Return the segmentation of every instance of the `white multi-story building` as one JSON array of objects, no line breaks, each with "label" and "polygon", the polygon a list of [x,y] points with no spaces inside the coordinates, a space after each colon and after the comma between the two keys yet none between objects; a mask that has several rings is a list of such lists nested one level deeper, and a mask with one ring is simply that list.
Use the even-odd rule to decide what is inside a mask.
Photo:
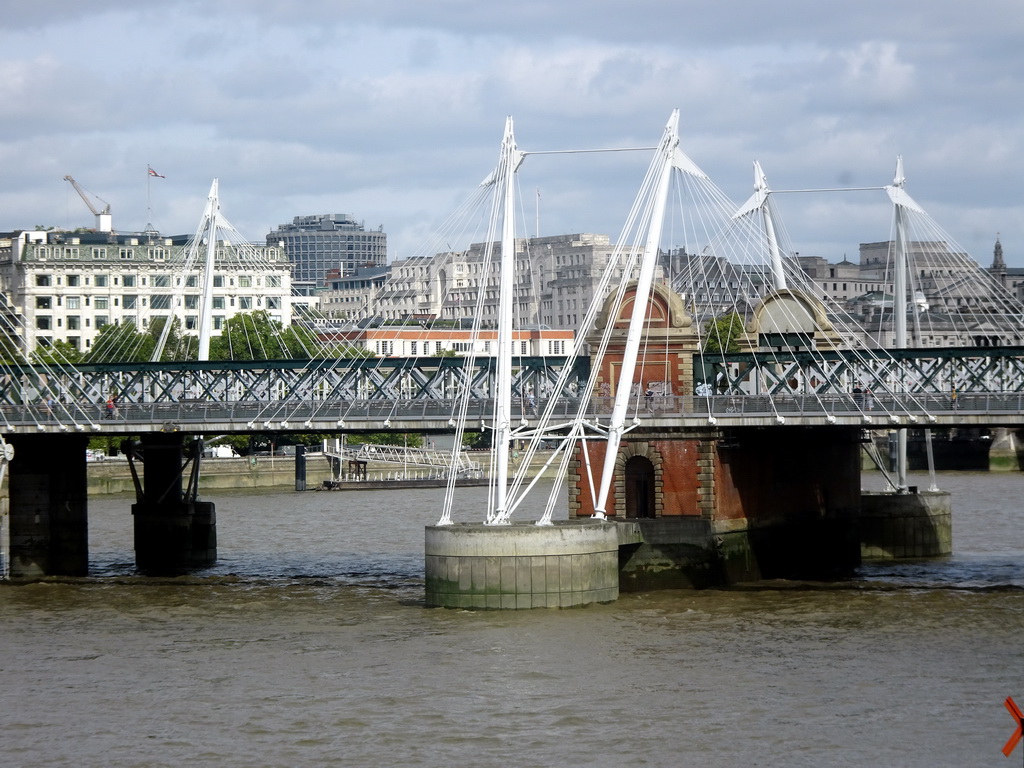
[{"label": "white multi-story building", "polygon": [[[87,353],[100,330],[110,323],[130,323],[142,330],[155,318],[181,317],[183,333],[198,334],[203,279],[199,270],[186,271],[183,267],[187,236],[165,237],[153,232],[128,234],[54,231],[21,231],[0,234],[0,291],[17,317],[23,338],[19,341],[27,354],[39,345],[61,340]],[[222,242],[216,246],[212,301],[212,332],[215,336],[233,314],[265,310],[272,319],[289,326],[292,318],[291,267],[282,249],[275,246],[253,246]]]}]

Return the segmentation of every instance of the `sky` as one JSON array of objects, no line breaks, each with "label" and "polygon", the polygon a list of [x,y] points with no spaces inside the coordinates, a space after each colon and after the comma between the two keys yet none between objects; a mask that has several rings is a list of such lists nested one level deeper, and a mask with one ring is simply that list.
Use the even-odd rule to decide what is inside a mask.
[{"label": "sky", "polygon": [[[136,0],[10,0],[0,34],[0,230],[91,227],[95,219],[64,177],[71,174],[100,207],[109,202],[117,231],[139,231],[150,225],[168,235],[195,232],[212,179],[218,177],[222,212],[247,239],[261,243],[272,229],[301,215],[343,212],[387,233],[390,258],[412,256],[495,166],[506,116],[512,116],[519,148],[528,151],[653,146],[673,109],[680,109],[681,147],[737,205],[752,193],[752,161],[759,160],[774,190],[891,184],[897,156],[903,156],[909,194],[983,266],[989,265],[998,233],[1008,265],[1024,267],[1024,11],[1019,0],[864,0],[842,4],[820,0],[763,2],[702,0],[522,0],[498,4],[479,0],[232,0],[141,3]],[[600,233],[617,236],[651,156],[640,153],[530,156],[520,172],[520,186],[533,196],[522,234]],[[881,191],[778,196],[792,249],[831,260],[856,259],[858,244],[889,239],[892,209]],[[148,178],[148,165],[166,178]]]}]

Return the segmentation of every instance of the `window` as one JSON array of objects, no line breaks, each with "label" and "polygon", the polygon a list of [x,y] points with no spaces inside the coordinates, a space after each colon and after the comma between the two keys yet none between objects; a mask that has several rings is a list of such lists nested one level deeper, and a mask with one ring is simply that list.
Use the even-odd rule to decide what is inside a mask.
[{"label": "window", "polygon": [[239,298],[239,310],[252,310],[252,297],[243,296]]},{"label": "window", "polygon": [[166,259],[166,252],[164,248],[156,248],[149,248],[149,257],[153,260],[161,261]]},{"label": "window", "polygon": [[186,295],[184,298],[184,305],[186,309],[194,310],[198,308],[198,303],[199,297],[196,295]]},{"label": "window", "polygon": [[127,274],[123,276],[123,287],[136,287],[136,276],[133,274]]},{"label": "window", "polygon": [[38,287],[51,287],[51,275],[35,275],[35,285]]},{"label": "window", "polygon": [[251,276],[247,275],[241,275],[238,279],[238,283],[239,287],[247,288],[252,287],[252,281]]},{"label": "window", "polygon": [[71,315],[67,317],[67,330],[79,330],[81,326],[80,323],[80,317],[76,315]]},{"label": "window", "polygon": [[66,259],[79,259],[79,247],[65,247],[63,250],[63,257]]},{"label": "window", "polygon": [[109,300],[108,297],[95,297],[94,302],[94,308],[98,310],[104,310],[108,309],[108,304]]},{"label": "window", "polygon": [[212,298],[212,308],[221,310],[225,309],[225,298],[222,296],[218,296]]},{"label": "window", "polygon": [[129,260],[134,259],[134,250],[131,248],[119,248],[119,255],[120,259],[125,260]]},{"label": "window", "polygon": [[107,259],[107,249],[102,247],[92,247],[92,259]]},{"label": "window", "polygon": [[170,309],[171,301],[171,295],[156,295],[151,297],[150,302],[150,308],[156,310],[156,309],[165,310]]},{"label": "window", "polygon": [[122,298],[122,305],[124,309],[135,309],[137,306],[137,295],[124,295]]},{"label": "window", "polygon": [[213,280],[213,287],[221,288],[224,287],[224,275],[214,275]]},{"label": "window", "polygon": [[77,350],[79,350],[81,346],[81,338],[77,336],[68,336],[67,341],[71,346]]},{"label": "window", "polygon": [[78,296],[67,296],[66,299],[66,309],[80,309],[81,303],[81,298]]},{"label": "window", "polygon": [[152,286],[158,288],[165,288],[170,287],[170,276],[165,274],[153,275],[152,282]]},{"label": "window", "polygon": [[410,355],[418,355],[418,341],[410,341]]},{"label": "window", "polygon": [[281,288],[281,277],[278,275],[267,275],[266,278],[266,288]]},{"label": "window", "polygon": [[197,329],[198,325],[198,320],[197,316],[193,315],[187,315],[185,318],[185,328],[188,330],[193,330]]},{"label": "window", "polygon": [[266,309],[272,309],[279,310],[281,307],[281,301],[280,297],[267,297],[266,302]]},{"label": "window", "polygon": [[95,318],[95,326],[97,330],[98,330],[109,324],[109,317],[105,315],[96,315]]},{"label": "window", "polygon": [[51,329],[51,317],[47,316],[36,316],[36,328],[40,330],[47,330]]},{"label": "window", "polygon": [[225,318],[222,316],[213,316],[212,321],[212,325],[214,330],[219,330],[223,329],[224,325]]},{"label": "window", "polygon": [[36,297],[35,301],[35,305],[36,309],[51,309],[51,305],[52,301],[51,297]]},{"label": "window", "polygon": [[197,287],[198,283],[197,277],[195,274],[191,274],[186,277],[185,283],[186,287],[193,288]]},{"label": "window", "polygon": [[107,287],[108,283],[108,279],[107,275],[94,275],[94,285],[97,287]]}]

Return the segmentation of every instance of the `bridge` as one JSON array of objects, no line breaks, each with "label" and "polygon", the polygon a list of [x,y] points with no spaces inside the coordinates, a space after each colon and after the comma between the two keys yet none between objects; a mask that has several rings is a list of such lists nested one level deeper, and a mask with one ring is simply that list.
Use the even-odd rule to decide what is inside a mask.
[{"label": "bridge", "polygon": [[[470,389],[466,417],[474,426],[492,421],[495,392],[494,363],[489,358],[419,358],[157,363],[82,366],[64,370],[46,366],[10,366],[0,381],[0,422],[5,433],[130,435],[151,432],[198,434],[277,432],[451,432],[459,409],[459,396],[464,388]],[[646,427],[859,426],[864,428],[980,426],[1005,427],[1020,426],[1024,412],[1024,347],[887,350],[877,357],[863,351],[718,355],[711,359],[699,353],[690,358],[693,380],[706,379],[705,394],[634,394],[628,413]],[[590,357],[516,358],[512,391],[515,419],[533,423],[549,406],[552,417],[608,419],[615,403],[611,396],[593,395],[581,403],[591,369]],[[116,411],[108,414],[105,403],[109,396],[116,398]],[[856,387],[871,394],[853,394]]]},{"label": "bridge", "polygon": [[[516,357],[512,325],[539,321],[516,316],[516,261],[514,179],[522,160],[508,119],[498,166],[480,187],[491,197],[486,242],[477,283],[456,286],[476,291],[475,319],[497,323],[496,356],[91,365],[5,365],[0,373],[0,429],[18,457],[11,465],[11,572],[80,574],[87,566],[85,446],[90,435],[139,436],[128,443],[137,487],[133,512],[137,563],[144,572],[171,573],[212,563],[217,556],[213,504],[198,500],[199,453],[187,451],[186,435],[269,432],[454,432],[456,445],[466,430],[491,429],[494,469],[481,540],[494,540],[498,548],[480,560],[462,557],[452,527],[451,485],[427,555],[427,603],[457,605],[508,588],[501,573],[476,596],[460,592],[514,537],[495,535],[534,485],[522,475],[543,439],[560,438],[548,464],[568,483],[570,519],[629,519],[626,540],[605,523],[591,553],[602,588],[581,597],[582,602],[608,599],[620,557],[631,557],[639,580],[674,573],[695,583],[827,572],[859,563],[858,529],[871,517],[885,535],[878,549],[928,555],[949,552],[948,519],[906,486],[905,466],[884,503],[898,513],[872,516],[860,490],[860,455],[865,429],[895,430],[898,457],[905,457],[908,430],[956,426],[1020,426],[1024,419],[1024,309],[1014,295],[975,265],[906,193],[901,159],[892,184],[883,188],[894,205],[893,234],[884,261],[869,249],[860,302],[839,301],[840,283],[813,280],[785,240],[766,179],[755,162],[755,195],[737,210],[679,147],[678,112],[673,113],[607,266],[588,290],[574,339],[566,357]],[[686,259],[685,269],[668,280],[659,278],[670,199],[706,202],[710,209],[691,216],[674,253]],[[523,554],[510,599],[529,603],[518,582],[534,576],[532,556]],[[203,310],[199,357],[208,357],[209,315]],[[548,526],[559,496],[553,491],[537,527]],[[206,275],[211,275],[216,226],[209,224]],[[510,467],[512,448],[530,440],[519,466]],[[483,311],[488,293],[499,300],[496,313]],[[571,570],[579,552],[565,551],[563,563]],[[669,195],[673,179],[692,188]],[[577,580],[552,574],[560,589]],[[204,221],[215,219],[213,193]],[[462,558],[466,570],[453,574],[452,563]]]}]

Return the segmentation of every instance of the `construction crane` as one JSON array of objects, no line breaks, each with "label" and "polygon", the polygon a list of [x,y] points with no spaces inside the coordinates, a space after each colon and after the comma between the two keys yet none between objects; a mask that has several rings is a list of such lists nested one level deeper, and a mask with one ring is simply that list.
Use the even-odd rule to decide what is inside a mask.
[{"label": "construction crane", "polygon": [[103,210],[98,210],[90,199],[86,191],[78,184],[74,178],[69,175],[65,175],[64,179],[70,183],[94,215],[96,222],[96,230],[99,232],[111,232],[112,228],[112,216],[110,210],[110,205],[97,196],[93,195],[98,200],[104,204]]}]

